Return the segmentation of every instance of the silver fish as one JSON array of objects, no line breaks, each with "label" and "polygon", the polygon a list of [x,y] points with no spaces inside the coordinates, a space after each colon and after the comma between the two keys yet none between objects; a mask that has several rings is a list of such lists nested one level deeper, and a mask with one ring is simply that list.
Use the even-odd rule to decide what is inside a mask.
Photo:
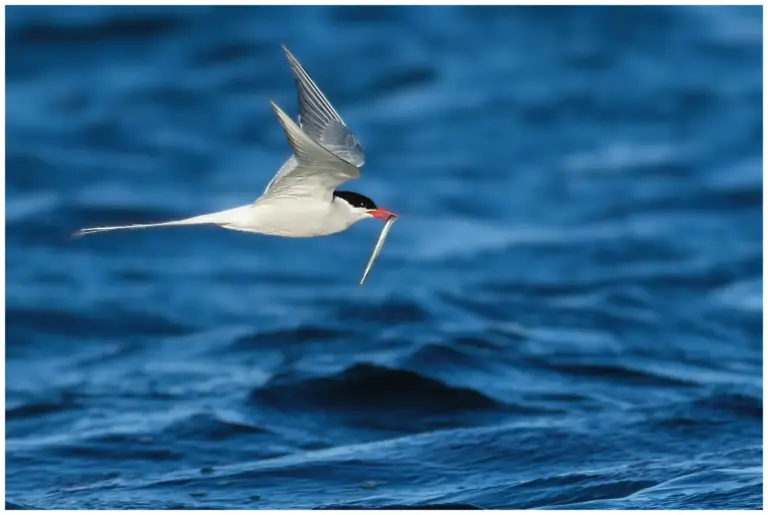
[{"label": "silver fish", "polygon": [[390,216],[387,220],[381,232],[377,242],[374,248],[359,284],[362,285],[370,271],[376,258],[380,252],[386,237],[391,227],[398,218],[395,216]]}]

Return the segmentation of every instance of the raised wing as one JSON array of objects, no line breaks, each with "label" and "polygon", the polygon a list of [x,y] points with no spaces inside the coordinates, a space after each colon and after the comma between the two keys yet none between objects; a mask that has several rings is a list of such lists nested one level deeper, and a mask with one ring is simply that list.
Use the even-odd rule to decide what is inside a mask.
[{"label": "raised wing", "polygon": [[299,124],[306,133],[336,155],[358,167],[362,167],[365,161],[364,152],[357,138],[349,130],[339,115],[322,92],[287,48],[283,45],[283,49],[290,64],[292,72],[297,83],[299,107]]},{"label": "raised wing", "polygon": [[341,183],[360,177],[358,167],[346,161],[330,151],[311,137],[301,128],[281,109],[274,102],[270,102],[284,130],[294,155],[283,167],[270,184],[263,197],[288,196],[307,196],[325,198],[332,200],[333,192]]},{"label": "raised wing", "polygon": [[[365,160],[363,150],[357,138],[349,131],[341,118],[324,95],[289,50],[283,44],[283,49],[288,60],[298,88],[299,113],[299,123],[304,132],[327,149],[342,159],[358,167],[362,166]],[[296,158],[292,155],[283,165],[266,187],[263,196],[273,195],[279,189],[285,189],[280,185],[285,176],[291,174],[297,165]]]}]

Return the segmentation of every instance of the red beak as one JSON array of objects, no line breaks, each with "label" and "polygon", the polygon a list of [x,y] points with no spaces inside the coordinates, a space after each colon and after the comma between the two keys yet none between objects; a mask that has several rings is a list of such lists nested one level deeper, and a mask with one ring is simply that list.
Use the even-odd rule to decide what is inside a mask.
[{"label": "red beak", "polygon": [[368,214],[375,218],[386,221],[391,217],[397,217],[397,215],[385,209],[377,208],[378,209],[366,211]]}]

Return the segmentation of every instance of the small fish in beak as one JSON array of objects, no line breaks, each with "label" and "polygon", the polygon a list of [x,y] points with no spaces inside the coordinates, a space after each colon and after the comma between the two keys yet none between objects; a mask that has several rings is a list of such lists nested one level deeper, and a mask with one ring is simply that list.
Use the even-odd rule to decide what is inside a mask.
[{"label": "small fish in beak", "polygon": [[[376,217],[376,218],[385,219],[386,222],[381,232],[377,242],[370,257],[359,285],[362,285],[370,271],[376,258],[380,252],[386,237],[391,227],[397,219],[397,216],[390,212],[382,209],[376,209],[378,210],[369,211],[369,213],[377,213],[382,215],[380,216],[372,215]],[[386,218],[383,217],[383,213],[386,213]]]}]

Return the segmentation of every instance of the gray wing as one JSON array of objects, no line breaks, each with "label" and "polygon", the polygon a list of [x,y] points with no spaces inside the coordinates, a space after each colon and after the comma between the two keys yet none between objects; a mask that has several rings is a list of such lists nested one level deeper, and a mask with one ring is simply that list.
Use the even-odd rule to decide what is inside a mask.
[{"label": "gray wing", "polygon": [[[327,149],[342,159],[358,167],[363,166],[365,159],[362,147],[357,139],[348,129],[341,118],[324,95],[289,50],[283,44],[283,49],[290,64],[298,89],[299,111],[299,122],[303,131]],[[283,177],[291,173],[297,165],[295,157],[291,156],[283,165],[265,188],[264,195],[270,195],[278,184],[282,181]]]},{"label": "gray wing", "polygon": [[297,83],[299,107],[299,122],[302,129],[310,136],[336,155],[358,167],[362,167],[365,160],[363,148],[356,137],[349,130],[339,115],[322,92],[287,48],[283,44],[283,49],[290,64],[292,72]]},{"label": "gray wing", "polygon": [[269,186],[264,196],[272,197],[279,196],[307,196],[325,198],[330,202],[334,191],[341,183],[360,177],[358,167],[346,161],[326,148],[311,137],[301,128],[281,109],[274,102],[270,102],[285,132],[286,136],[293,151],[293,156],[284,166]]}]

